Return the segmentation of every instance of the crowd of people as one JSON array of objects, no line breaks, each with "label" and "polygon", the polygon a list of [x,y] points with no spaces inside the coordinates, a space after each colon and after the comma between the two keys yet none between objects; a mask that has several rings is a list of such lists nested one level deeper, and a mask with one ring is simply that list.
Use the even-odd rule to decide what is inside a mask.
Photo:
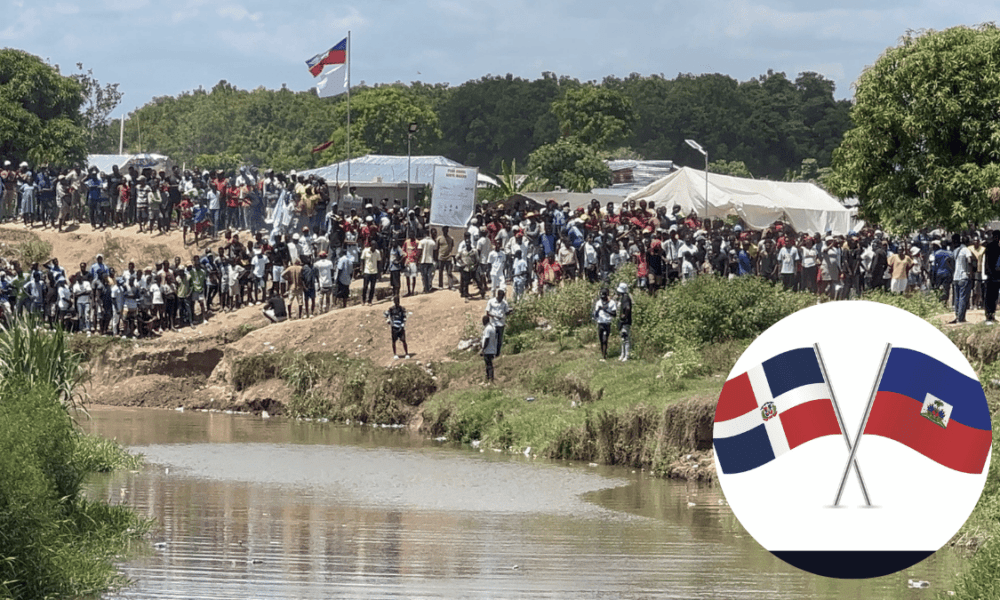
[{"label": "crowd of people", "polygon": [[[987,244],[985,231],[948,235],[941,231],[920,231],[907,238],[891,237],[870,226],[843,234],[795,231],[789,223],[777,222],[759,231],[726,220],[701,218],[646,201],[601,204],[595,200],[574,210],[553,200],[539,206],[504,203],[479,206],[462,235],[430,225],[426,210],[405,207],[397,200],[356,199],[354,187],[345,198],[332,198],[327,182],[315,177],[243,167],[233,172],[152,171],[79,169],[34,171],[23,161],[15,170],[8,160],[1,171],[0,218],[62,229],[70,219],[88,218],[95,229],[134,226],[144,232],[179,230],[218,241],[202,253],[138,269],[133,264],[118,274],[99,257],[69,274],[54,260],[41,265],[0,264],[0,306],[8,313],[30,311],[75,331],[116,335],[152,335],[205,320],[213,312],[262,303],[269,319],[306,318],[347,304],[352,280],[362,279],[361,302],[370,305],[387,274],[390,298],[455,288],[467,302],[477,296],[495,301],[510,286],[515,304],[527,293],[545,294],[573,278],[607,283],[612,273],[629,262],[635,265],[634,289],[655,295],[662,287],[711,273],[727,278],[757,275],[784,287],[839,299],[859,296],[872,288],[901,293],[930,288],[955,301],[956,322],[964,322],[968,306],[984,306],[992,323],[1000,282],[1000,231]],[[499,354],[506,311],[488,311]],[[593,311],[598,325],[608,325],[614,313],[606,307]],[[627,334],[623,333],[623,359],[628,357]],[[607,332],[602,331],[602,354],[606,355]],[[616,290],[620,303],[628,291]]]}]

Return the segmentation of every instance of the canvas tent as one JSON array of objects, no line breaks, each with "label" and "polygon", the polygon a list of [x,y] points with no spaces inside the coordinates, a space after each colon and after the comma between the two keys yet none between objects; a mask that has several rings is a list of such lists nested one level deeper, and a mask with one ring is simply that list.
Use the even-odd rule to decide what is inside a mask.
[{"label": "canvas tent", "polygon": [[121,172],[126,172],[129,166],[135,166],[137,170],[141,172],[143,168],[151,168],[157,171],[162,170],[168,170],[171,166],[171,162],[167,156],[148,153],[134,154],[89,155],[87,159],[88,166],[96,166],[100,172],[111,173],[113,165],[118,165]]},{"label": "canvas tent", "polygon": [[[839,203],[835,198],[814,184],[801,182],[779,182],[741,178],[709,173],[707,215],[713,217],[724,218],[730,215],[738,215],[750,228],[763,229],[777,220],[787,220],[797,231],[845,234],[851,229],[850,211]],[[703,218],[706,214],[705,190],[705,171],[685,167],[627,196],[627,200],[655,201],[657,207],[666,206],[669,212],[674,205],[680,205],[684,215],[693,210]]]}]

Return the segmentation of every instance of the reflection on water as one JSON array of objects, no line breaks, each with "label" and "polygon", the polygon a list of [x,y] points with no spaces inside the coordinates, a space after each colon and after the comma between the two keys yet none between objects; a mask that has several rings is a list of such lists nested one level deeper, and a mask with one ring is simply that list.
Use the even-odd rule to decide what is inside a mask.
[{"label": "reflection on water", "polygon": [[569,465],[449,447],[403,432],[251,418],[247,416],[122,409],[96,409],[85,427],[122,441],[147,455],[147,467],[138,473],[120,473],[92,480],[90,495],[128,504],[159,522],[152,548],[123,567],[137,584],[115,596],[123,598],[598,598],[923,598],[929,590],[907,590],[907,578],[927,579],[939,592],[958,568],[956,556],[945,552],[903,573],[871,581],[844,582],[816,577],[792,569],[758,546],[740,527],[717,489],[667,482],[625,469]]}]

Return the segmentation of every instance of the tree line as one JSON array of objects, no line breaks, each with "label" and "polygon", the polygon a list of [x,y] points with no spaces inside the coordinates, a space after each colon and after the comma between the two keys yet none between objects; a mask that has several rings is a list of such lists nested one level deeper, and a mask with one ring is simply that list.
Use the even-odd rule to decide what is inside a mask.
[{"label": "tree line", "polygon": [[[794,176],[808,159],[819,168],[829,167],[832,153],[850,125],[850,101],[834,99],[834,83],[815,73],[803,73],[792,81],[782,73],[771,72],[743,83],[725,75],[631,76],[623,79],[608,77],[602,83],[584,82],[548,73],[534,80],[511,76],[488,76],[453,87],[442,84],[394,84],[354,88],[351,99],[351,153],[405,154],[410,140],[413,154],[440,154],[490,173],[501,173],[506,162],[530,166],[552,183],[577,188],[604,174],[588,172],[587,165],[604,158],[672,159],[682,164],[700,165],[703,158],[683,142],[688,138],[697,139],[720,165],[742,162],[752,176],[779,179]],[[222,80],[210,90],[200,89],[154,100],[130,114],[125,123],[125,146],[132,151],[158,151],[190,165],[227,168],[246,161],[279,169],[303,169],[327,164],[346,157],[347,97],[320,98],[310,91],[256,89],[243,91]],[[577,181],[568,180],[561,170],[578,164]],[[326,141],[335,142],[323,152],[311,153],[312,148]],[[408,141],[407,124],[417,122],[419,130]]]},{"label": "tree line", "polygon": [[[408,140],[414,154],[440,154],[495,175],[514,162],[531,170],[549,184],[578,189],[611,182],[602,158],[671,159],[681,164],[701,165],[703,158],[683,142],[693,138],[709,151],[713,170],[776,179],[798,177],[806,160],[812,172],[829,167],[832,154],[850,125],[850,101],[834,99],[834,83],[816,73],[803,73],[794,79],[772,71],[744,82],[722,74],[609,77],[597,83],[546,73],[534,80],[511,76],[487,76],[455,86],[417,82],[354,87],[351,97],[351,154],[406,154]],[[320,98],[311,90],[296,93],[286,88],[242,90],[223,80],[214,86],[156,98],[126,116],[124,140],[126,152],[159,152],[190,166],[227,169],[247,162],[283,170],[313,168],[346,157],[347,97]],[[0,53],[0,85],[9,88],[0,101],[9,104],[15,119],[0,119],[4,155],[38,162],[78,160],[87,153],[117,153],[119,124],[107,119],[121,97],[116,84],[102,86],[80,64],[78,73],[66,78],[31,54],[9,49]],[[407,124],[418,123],[418,132],[408,138]],[[313,154],[312,148],[331,140],[329,148]],[[41,81],[41,87],[30,91],[28,81]]]}]

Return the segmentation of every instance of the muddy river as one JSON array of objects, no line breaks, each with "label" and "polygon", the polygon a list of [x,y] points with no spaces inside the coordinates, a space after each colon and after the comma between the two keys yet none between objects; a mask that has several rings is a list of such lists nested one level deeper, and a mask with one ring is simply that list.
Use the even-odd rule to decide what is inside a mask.
[{"label": "muddy river", "polygon": [[[942,551],[907,571],[875,580],[839,581],[816,577],[787,566],[759,546],[739,525],[717,488],[661,480],[633,470],[510,456],[437,442],[403,431],[222,414],[94,407],[83,428],[116,439],[147,458],[145,469],[92,478],[87,487],[89,495],[128,505],[157,521],[150,545],[121,567],[136,584],[109,597],[139,599],[521,598],[927,598],[949,587],[962,562],[954,552]],[[908,589],[908,578],[931,581],[930,589]]]}]

